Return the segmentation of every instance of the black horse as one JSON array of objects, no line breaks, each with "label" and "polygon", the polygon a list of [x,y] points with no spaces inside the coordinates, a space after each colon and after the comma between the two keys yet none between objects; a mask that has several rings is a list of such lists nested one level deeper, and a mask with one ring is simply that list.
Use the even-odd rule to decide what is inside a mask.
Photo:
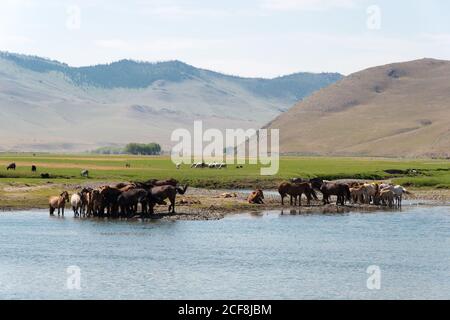
[{"label": "black horse", "polygon": [[8,164],[7,171],[10,170],[14,170],[15,172],[16,168],[16,164],[15,163],[11,163],[9,166]]}]

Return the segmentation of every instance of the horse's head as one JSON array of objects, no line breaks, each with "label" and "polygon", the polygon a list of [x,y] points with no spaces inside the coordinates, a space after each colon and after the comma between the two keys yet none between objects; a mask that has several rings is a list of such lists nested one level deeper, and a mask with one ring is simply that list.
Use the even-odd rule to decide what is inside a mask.
[{"label": "horse's head", "polygon": [[69,195],[67,191],[63,191],[65,192],[62,192],[60,196],[66,201],[69,201]]},{"label": "horse's head", "polygon": [[325,181],[319,178],[312,178],[314,179],[310,179],[311,186],[315,189],[320,189],[322,186],[324,182]]},{"label": "horse's head", "polygon": [[264,199],[264,194],[262,189],[258,189],[257,191],[257,195],[262,199]]}]

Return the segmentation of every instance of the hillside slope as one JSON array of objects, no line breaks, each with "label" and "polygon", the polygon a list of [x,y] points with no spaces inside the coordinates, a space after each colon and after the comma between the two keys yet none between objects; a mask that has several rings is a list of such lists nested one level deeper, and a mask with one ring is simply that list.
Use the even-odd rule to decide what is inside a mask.
[{"label": "hillside slope", "polygon": [[287,109],[300,99],[342,78],[340,74],[320,74],[300,73],[273,79],[259,79],[235,77],[197,68],[178,61],[151,63],[123,60],[112,64],[75,68],[59,62],[36,57],[0,52],[0,134],[1,138],[0,150],[81,151],[101,146],[138,142],[157,141],[167,148],[172,130],[182,127],[191,129],[194,120],[204,120],[205,127],[224,128],[257,128]]},{"label": "hillside slope", "polygon": [[315,93],[269,123],[267,127],[280,129],[281,152],[287,153],[333,155],[397,156],[406,157],[417,157],[450,156],[450,62],[430,59],[424,59],[415,61],[387,65],[369,69],[353,74],[330,86]]}]

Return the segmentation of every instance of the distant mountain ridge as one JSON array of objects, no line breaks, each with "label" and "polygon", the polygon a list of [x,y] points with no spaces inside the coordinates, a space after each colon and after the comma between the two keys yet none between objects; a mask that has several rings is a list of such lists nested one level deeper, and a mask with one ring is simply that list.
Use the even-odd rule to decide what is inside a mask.
[{"label": "distant mountain ridge", "polygon": [[[83,67],[73,67],[57,61],[33,56],[4,52],[0,52],[0,109],[5,115],[0,121],[0,133],[9,138],[0,147],[7,150],[60,150],[75,151],[88,148],[134,141],[139,142],[158,141],[166,148],[169,143],[171,129],[189,126],[196,119],[201,119],[209,126],[219,128],[257,128],[287,109],[296,102],[303,99],[312,93],[341,79],[342,75],[335,73],[297,73],[272,79],[238,77],[198,68],[179,61],[170,61],[154,63],[122,60],[108,64]],[[32,132],[31,142],[27,137]]]},{"label": "distant mountain ridge", "polygon": [[400,157],[450,157],[450,61],[431,59],[423,59],[407,62],[390,64],[364,70],[353,74],[313,94],[269,123],[266,128],[280,128],[280,148],[283,153],[311,155],[377,156]]},{"label": "distant mountain ridge", "polygon": [[145,88],[159,80],[174,82],[179,82],[196,78],[205,79],[212,77],[231,79],[240,83],[251,91],[262,94],[268,90],[267,96],[280,96],[287,93],[296,95],[297,99],[301,99],[306,95],[317,89],[317,85],[330,84],[342,78],[340,73],[296,73],[271,79],[259,78],[247,78],[223,74],[216,72],[197,68],[177,60],[153,63],[124,59],[113,63],[82,67],[72,67],[64,63],[39,57],[4,52],[0,51],[0,58],[11,61],[19,66],[33,71],[42,73],[54,71],[62,73],[69,78],[76,84],[106,88]]}]

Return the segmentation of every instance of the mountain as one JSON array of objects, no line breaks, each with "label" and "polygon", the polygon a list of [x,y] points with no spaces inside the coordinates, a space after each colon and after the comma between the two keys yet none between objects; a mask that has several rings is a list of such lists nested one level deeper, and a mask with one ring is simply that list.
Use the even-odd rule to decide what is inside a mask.
[{"label": "mountain", "polygon": [[342,75],[335,73],[298,73],[273,79],[247,78],[226,75],[194,67],[179,61],[153,63],[124,60],[108,64],[85,67],[72,67],[60,62],[32,56],[0,52],[0,134],[2,138],[0,150],[67,151],[77,151],[132,142],[159,142],[166,148],[170,143],[170,134],[174,129],[182,127],[191,129],[195,120],[203,120],[205,127],[224,128],[258,128],[308,95],[341,79]]},{"label": "mountain", "polygon": [[280,129],[280,151],[284,153],[328,155],[398,156],[403,157],[450,157],[450,61],[445,61],[430,59],[423,59],[409,62],[391,64],[365,70],[348,76],[328,87],[318,91],[296,105],[287,112],[282,114],[265,127]]}]

